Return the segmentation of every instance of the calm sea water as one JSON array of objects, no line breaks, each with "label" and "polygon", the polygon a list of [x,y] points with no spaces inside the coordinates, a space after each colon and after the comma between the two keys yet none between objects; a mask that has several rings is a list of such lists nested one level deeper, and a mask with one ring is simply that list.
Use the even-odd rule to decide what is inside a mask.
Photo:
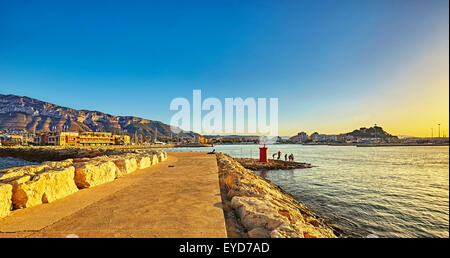
[{"label": "calm sea water", "polygon": [[[345,230],[348,237],[365,237],[372,234],[382,237],[449,237],[449,146],[419,147],[375,147],[288,145],[268,145],[269,156],[278,151],[289,154],[293,153],[296,161],[310,163],[315,167],[308,169],[265,171],[255,172],[281,187],[330,223],[336,224]],[[218,145],[214,147],[218,152],[223,152],[235,157],[257,157],[259,150],[257,145]],[[176,148],[171,150],[209,151],[213,148]]]},{"label": "calm sea water", "polygon": [[16,158],[8,157],[0,157],[0,170],[3,169],[14,167],[17,167],[31,165],[38,164],[40,163],[32,162]]}]

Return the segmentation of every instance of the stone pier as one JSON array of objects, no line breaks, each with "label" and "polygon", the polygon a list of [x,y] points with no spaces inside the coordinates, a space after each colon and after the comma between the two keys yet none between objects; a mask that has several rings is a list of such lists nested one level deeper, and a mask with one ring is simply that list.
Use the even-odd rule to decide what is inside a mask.
[{"label": "stone pier", "polygon": [[[80,190],[64,198],[23,209],[13,210],[9,216],[0,219],[0,237],[66,237],[72,234],[81,238],[88,237],[100,238],[107,237],[200,237],[227,237],[224,217],[222,207],[218,177],[218,169],[215,155],[209,155],[203,152],[170,152],[166,161],[117,178],[113,181]],[[141,164],[153,162],[145,160]],[[127,165],[123,164],[124,172]]]}]

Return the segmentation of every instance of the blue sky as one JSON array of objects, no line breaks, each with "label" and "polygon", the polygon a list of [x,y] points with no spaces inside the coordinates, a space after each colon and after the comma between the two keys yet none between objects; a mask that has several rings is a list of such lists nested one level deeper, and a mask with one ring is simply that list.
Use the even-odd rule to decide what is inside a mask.
[{"label": "blue sky", "polygon": [[[410,121],[399,125],[398,119],[390,116],[389,107],[400,109],[398,116],[404,117],[411,110],[399,108],[395,103],[407,103],[422,92],[437,75],[440,79],[437,92],[448,91],[448,1],[441,0],[425,1],[412,0],[296,1],[94,1],[20,1],[0,1],[0,93],[23,95],[78,109],[97,110],[116,115],[132,115],[168,123],[174,112],[169,110],[170,101],[176,97],[192,98],[192,89],[201,89],[203,96],[223,99],[227,97],[279,97],[280,134],[291,135],[301,130],[335,133],[350,131],[359,126],[369,126],[376,123],[400,134],[415,133]],[[435,119],[448,127],[447,111]],[[422,80],[423,84],[406,83],[411,76]],[[443,64],[447,66],[447,72],[431,73]],[[436,100],[448,109],[448,97]],[[437,56],[421,68],[426,59],[433,55]],[[388,91],[395,95],[385,98]]]}]

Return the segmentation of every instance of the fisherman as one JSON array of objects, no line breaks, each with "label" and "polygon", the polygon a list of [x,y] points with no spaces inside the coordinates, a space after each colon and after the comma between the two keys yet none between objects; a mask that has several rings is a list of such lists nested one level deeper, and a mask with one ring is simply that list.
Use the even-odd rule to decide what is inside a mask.
[{"label": "fisherman", "polygon": [[279,150],[278,152],[278,160],[280,160],[281,156],[281,152]]},{"label": "fisherman", "polygon": [[286,154],[283,156],[285,157],[285,161],[287,161],[288,155]]}]

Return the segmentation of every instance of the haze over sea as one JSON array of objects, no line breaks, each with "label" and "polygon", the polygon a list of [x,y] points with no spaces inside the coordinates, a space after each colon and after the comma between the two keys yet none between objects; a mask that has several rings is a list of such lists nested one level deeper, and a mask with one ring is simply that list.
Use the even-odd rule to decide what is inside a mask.
[{"label": "haze over sea", "polygon": [[[365,237],[372,234],[382,237],[449,237],[449,146],[380,147],[330,146],[315,146],[288,144],[268,145],[269,156],[278,151],[289,154],[294,153],[295,161],[311,163],[314,167],[309,169],[262,171],[255,172],[278,185],[327,221],[337,225],[346,231],[345,235],[351,237]],[[214,145],[216,152],[223,152],[235,157],[258,157],[260,145]],[[170,150],[209,151],[213,148],[175,148]]]}]

